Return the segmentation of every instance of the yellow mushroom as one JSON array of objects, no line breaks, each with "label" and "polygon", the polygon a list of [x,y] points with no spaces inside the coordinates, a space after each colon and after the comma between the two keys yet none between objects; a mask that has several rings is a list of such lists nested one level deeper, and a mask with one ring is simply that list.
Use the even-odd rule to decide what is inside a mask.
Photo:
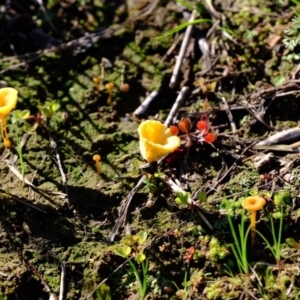
[{"label": "yellow mushroom", "polygon": [[251,196],[249,197],[248,197],[243,201],[242,206],[251,213],[251,226],[250,224],[251,232],[251,236],[252,244],[256,243],[255,242],[255,238],[256,232],[255,233],[256,221],[256,215],[258,210],[261,210],[266,203],[266,200],[263,198],[259,196]]},{"label": "yellow mushroom", "polygon": [[104,86],[107,88],[109,95],[107,102],[110,106],[111,105],[112,99],[112,93],[114,86],[115,85],[111,82],[108,83]]},{"label": "yellow mushroom", "polygon": [[99,91],[101,90],[100,85],[100,81],[101,81],[99,77],[95,77],[94,76],[93,81],[95,85],[96,90]]},{"label": "yellow mushroom", "polygon": [[2,127],[2,134],[4,142],[4,146],[7,148],[11,148],[11,143],[8,137],[6,126],[6,119],[9,114],[16,106],[18,97],[18,93],[16,89],[8,87],[6,88],[1,88],[0,91],[0,119]]},{"label": "yellow mushroom", "polygon": [[176,136],[173,136],[170,129],[159,121],[152,120],[148,120],[141,123],[138,128],[138,132],[140,137],[139,145],[141,154],[144,159],[149,163],[156,161],[160,159],[166,155],[172,152],[180,146],[180,138]]},{"label": "yellow mushroom", "polygon": [[100,165],[101,156],[97,154],[93,156],[93,160],[95,161],[95,166],[98,174],[101,174],[102,172]]}]

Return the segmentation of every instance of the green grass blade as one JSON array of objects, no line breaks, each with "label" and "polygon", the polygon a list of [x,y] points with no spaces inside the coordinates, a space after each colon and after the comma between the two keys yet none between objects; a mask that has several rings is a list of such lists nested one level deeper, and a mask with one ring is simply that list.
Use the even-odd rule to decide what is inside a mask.
[{"label": "green grass blade", "polygon": [[155,40],[164,38],[169,36],[175,33],[180,31],[190,25],[193,25],[203,23],[209,23],[213,22],[209,19],[197,19],[197,20],[186,22],[175,27],[170,30],[169,30],[165,33],[164,34],[154,38]]}]

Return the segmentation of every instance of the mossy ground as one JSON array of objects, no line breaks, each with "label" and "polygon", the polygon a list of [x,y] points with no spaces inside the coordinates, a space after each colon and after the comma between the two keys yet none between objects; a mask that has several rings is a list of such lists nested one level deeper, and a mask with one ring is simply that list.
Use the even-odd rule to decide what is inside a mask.
[{"label": "mossy ground", "polygon": [[[212,110],[208,115],[214,129],[219,135],[214,147],[204,144],[192,146],[186,164],[181,157],[170,164],[163,164],[162,171],[172,173],[196,199],[200,191],[208,195],[207,201],[202,203],[202,212],[213,226],[211,231],[194,208],[177,206],[173,192],[159,179],[150,205],[146,205],[149,195],[149,186],[145,185],[135,196],[129,211],[132,234],[147,232],[148,236],[144,252],[150,264],[148,274],[148,299],[297,299],[300,286],[298,244],[285,244],[285,238],[299,240],[299,183],[297,179],[299,163],[294,156],[279,152],[274,153],[279,158],[286,157],[287,162],[294,162],[289,171],[295,178],[292,185],[277,175],[281,167],[277,164],[259,173],[250,159],[256,151],[242,151],[252,142],[262,140],[270,131],[260,123],[254,121],[246,109],[231,110],[238,129],[238,143],[232,137],[226,113],[218,107],[223,95],[230,104],[238,104],[252,95],[275,84],[288,82],[297,60],[283,45],[282,37],[298,7],[294,3],[281,5],[271,1],[238,1],[233,6],[227,1],[214,3],[216,9],[222,13],[226,22],[212,32],[208,40],[215,48],[216,62],[208,72],[203,72],[204,61],[198,48],[191,49],[184,62],[179,83],[174,91],[168,85],[180,44],[166,57],[167,51],[182,32],[173,34],[159,40],[154,38],[185,21],[174,1],[160,1],[149,14],[142,15],[148,1],[44,1],[51,24],[35,1],[21,4],[12,0],[0,21],[2,40],[0,47],[1,85],[15,87],[19,93],[18,110],[28,109],[34,117],[47,101],[58,101],[61,107],[47,122],[47,129],[41,125],[28,138],[22,150],[26,178],[39,189],[33,189],[25,185],[10,170],[4,160],[15,161],[15,168],[21,169],[17,151],[17,130],[21,138],[26,132],[25,123],[33,125],[34,119],[20,123],[18,130],[9,119],[9,135],[15,146],[9,151],[1,145],[3,154],[0,166],[1,197],[0,206],[0,299],[47,299],[49,295],[43,284],[43,279],[54,293],[59,294],[61,269],[61,262],[66,262],[65,299],[84,299],[96,289],[91,299],[139,299],[134,277],[126,264],[117,269],[125,260],[114,253],[126,243],[122,229],[112,245],[107,241],[118,215],[118,206],[134,187],[142,173],[139,168],[144,162],[139,154],[137,128],[141,120],[131,114],[152,90],[159,90],[159,95],[150,106],[143,118],[157,118],[163,122],[173,104],[181,85],[186,84],[191,90],[200,86],[200,92],[187,100],[178,117],[190,115],[193,126],[197,121],[207,99]],[[272,244],[272,237],[267,228],[273,215],[277,233],[280,214],[280,205],[284,205],[284,219],[281,261],[276,263],[264,241],[260,240],[254,248],[248,246],[248,260],[254,271],[248,275],[240,273],[230,246],[233,241],[227,219],[228,214],[233,217],[237,229],[240,219],[242,198],[252,193],[271,196],[267,208],[262,214],[258,227]],[[300,104],[296,96],[288,95],[272,101],[265,120],[278,130],[296,126],[299,119]],[[55,52],[44,53],[39,58],[33,53],[43,50],[43,39],[54,44],[73,40],[104,27],[116,29],[111,37],[80,45],[76,50],[67,47]],[[57,163],[57,155],[51,144],[51,137],[57,144],[57,148],[67,179],[68,199],[40,191],[66,192]],[[99,86],[95,85],[94,78],[101,75],[101,61],[103,57],[112,62]],[[108,92],[104,85],[109,82],[114,82],[112,105],[107,104]],[[102,174],[97,174],[92,156],[100,153]],[[119,88],[125,67],[125,81],[131,87],[127,93],[121,92]],[[204,22],[197,26],[205,36],[210,29],[212,22]],[[202,79],[216,83],[218,89],[208,92]],[[237,165],[223,179],[219,180],[233,164]],[[204,18],[210,18],[208,11],[200,6]],[[41,37],[32,33],[37,28],[43,31]],[[139,11],[141,16],[129,22]],[[99,286],[100,282],[107,278],[106,282]]]}]

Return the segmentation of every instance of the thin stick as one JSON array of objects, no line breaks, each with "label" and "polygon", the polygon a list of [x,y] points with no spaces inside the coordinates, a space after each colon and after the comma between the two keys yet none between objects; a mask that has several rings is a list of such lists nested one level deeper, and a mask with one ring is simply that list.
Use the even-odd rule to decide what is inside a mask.
[{"label": "thin stick", "polygon": [[213,190],[225,179],[227,175],[237,167],[237,162],[241,159],[244,154],[248,149],[252,148],[252,147],[254,143],[252,143],[252,144],[245,148],[243,151],[236,160],[231,166],[225,173],[224,175],[215,182],[213,186],[207,193],[208,194]]},{"label": "thin stick", "polygon": [[88,299],[91,298],[98,288],[104,283],[113,275],[124,266],[127,262],[126,260],[121,264],[111,273],[97,285],[93,291],[84,298],[84,299]]},{"label": "thin stick", "polygon": [[20,199],[16,196],[8,193],[4,191],[0,191],[0,193],[2,193],[6,196],[12,198],[12,199],[21,203],[28,206],[41,212],[47,214],[47,212],[37,207],[32,204],[26,202]]},{"label": "thin stick", "polygon": [[179,109],[183,104],[186,97],[188,93],[189,89],[188,87],[184,86],[181,90],[176,99],[174,105],[173,105],[171,110],[169,114],[164,123],[167,127],[168,126],[171,124],[172,120],[178,111]]},{"label": "thin stick", "polygon": [[132,199],[135,194],[141,187],[143,183],[147,176],[145,175],[143,175],[140,179],[136,185],[122,202],[121,204],[121,208],[119,214],[119,216],[111,232],[111,234],[108,240],[110,241],[108,242],[113,242],[115,237],[118,232],[120,227],[125,224],[127,219],[128,209],[132,200]]},{"label": "thin stick", "polygon": [[256,144],[256,146],[262,146],[278,144],[291,141],[300,137],[300,128],[298,127],[294,127],[296,128],[291,128],[277,133],[271,136],[270,136],[266,139]]},{"label": "thin stick", "polygon": [[21,174],[18,170],[9,160],[5,159],[4,162],[6,163],[10,170],[12,172],[21,180],[27,185],[33,188],[37,189],[37,187],[33,184],[25,177]]},{"label": "thin stick", "polygon": [[273,131],[276,129],[274,128],[268,124],[262,119],[260,115],[256,113],[253,109],[248,103],[249,102],[243,101],[241,101],[241,103],[244,107],[255,119],[261,123],[270,130]]},{"label": "thin stick", "polygon": [[24,177],[22,175],[18,170],[9,160],[6,159],[2,160],[6,163],[10,170],[11,171],[23,182],[27,185],[34,189],[35,191],[39,193],[43,196],[45,197],[45,194],[59,197],[60,198],[65,198],[66,196],[67,195],[61,192],[57,192],[43,189],[37,187]]},{"label": "thin stick", "polygon": [[[181,193],[185,195],[187,192],[185,191],[179,186],[170,178],[164,174],[160,174],[159,178],[164,182],[176,193]],[[200,217],[208,227],[211,230],[213,230],[213,227],[207,219],[202,213],[200,210],[201,209],[197,203],[190,197],[189,197],[187,201],[188,204],[191,205],[195,206],[200,209],[196,212],[198,213]]]},{"label": "thin stick", "polygon": [[[238,141],[239,140],[237,132],[237,128],[233,118],[233,116],[231,112],[230,108],[225,98],[225,97],[222,96],[221,98],[223,102],[224,107],[227,114],[228,118],[232,131],[233,135],[233,139],[236,141]],[[233,88],[232,97],[233,98],[234,96],[234,90]],[[238,148],[240,148],[240,145],[238,145]]]},{"label": "thin stick", "polygon": [[224,107],[227,114],[230,125],[233,133],[235,134],[237,129],[236,125],[233,119],[233,115],[232,114],[229,106],[225,98],[222,96],[221,98],[223,102]]},{"label": "thin stick", "polygon": [[50,19],[46,9],[44,5],[42,0],[37,0],[38,4],[39,4],[42,11],[46,20],[49,24],[52,30],[56,32],[57,32],[57,31]]},{"label": "thin stick", "polygon": [[300,142],[295,143],[290,145],[285,144],[271,145],[256,145],[251,149],[258,150],[265,150],[272,151],[289,152],[293,152],[295,153],[300,152],[299,146],[300,148]]},{"label": "thin stick", "polygon": [[4,277],[8,277],[8,275],[0,271],[0,275]]},{"label": "thin stick", "polygon": [[143,115],[148,108],[150,104],[158,95],[159,94],[158,91],[153,91],[142,103],[134,112],[133,114],[138,116],[138,115]]},{"label": "thin stick", "polygon": [[204,4],[207,10],[208,10],[212,17],[217,18],[215,19],[219,19],[221,18],[221,14],[218,12],[216,10],[213,5],[211,0],[205,0],[205,4]]},{"label": "thin stick", "polygon": [[168,56],[172,53],[177,46],[179,42],[181,42],[183,36],[181,35],[179,35],[172,45],[164,55],[161,59],[161,61],[165,61]]},{"label": "thin stick", "polygon": [[66,262],[62,261],[61,266],[61,271],[60,286],[59,300],[63,300],[64,291],[65,285],[65,263]]},{"label": "thin stick", "polygon": [[47,129],[50,141],[50,144],[55,153],[56,159],[55,161],[59,169],[64,187],[65,187],[66,199],[69,208],[70,206],[69,197],[67,183],[67,178],[64,172],[62,164],[58,150],[56,141],[53,138],[49,131]]},{"label": "thin stick", "polygon": [[[180,69],[184,56],[186,52],[187,47],[190,39],[193,27],[193,25],[189,25],[186,30],[185,34],[180,50],[179,54],[177,58],[175,66],[173,72],[170,82],[169,86],[170,88],[174,88],[176,86]],[[189,22],[190,22],[194,21],[197,13],[194,9],[189,20]]]}]

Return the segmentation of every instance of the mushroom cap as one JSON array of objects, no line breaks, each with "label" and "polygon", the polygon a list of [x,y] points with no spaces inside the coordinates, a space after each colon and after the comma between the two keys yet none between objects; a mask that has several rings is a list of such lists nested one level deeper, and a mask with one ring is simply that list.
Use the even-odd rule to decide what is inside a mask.
[{"label": "mushroom cap", "polygon": [[96,161],[100,161],[101,160],[101,156],[97,154],[96,153],[93,157],[93,160]]},{"label": "mushroom cap", "polygon": [[112,82],[108,82],[105,86],[108,90],[112,90],[114,87],[114,83]]},{"label": "mushroom cap", "polygon": [[261,210],[266,203],[266,201],[263,197],[257,196],[252,196],[248,197],[243,201],[242,206],[246,209],[250,211],[254,211]]},{"label": "mushroom cap", "polygon": [[122,83],[119,88],[121,92],[125,93],[129,91],[130,89],[130,87],[128,83]]},{"label": "mushroom cap", "polygon": [[158,121],[152,120],[148,120],[141,123],[138,128],[138,132],[140,137],[140,143],[139,141],[140,150],[142,157],[150,163],[156,161],[160,159],[164,156],[172,152],[180,146],[180,138],[176,136],[172,136],[171,130],[166,126]]},{"label": "mushroom cap", "polygon": [[8,87],[4,88],[1,88],[0,91],[0,117],[5,118],[6,118],[11,111],[16,107],[18,96],[18,92],[16,89]]},{"label": "mushroom cap", "polygon": [[93,77],[93,81],[95,84],[99,84],[100,80],[99,77]]}]

